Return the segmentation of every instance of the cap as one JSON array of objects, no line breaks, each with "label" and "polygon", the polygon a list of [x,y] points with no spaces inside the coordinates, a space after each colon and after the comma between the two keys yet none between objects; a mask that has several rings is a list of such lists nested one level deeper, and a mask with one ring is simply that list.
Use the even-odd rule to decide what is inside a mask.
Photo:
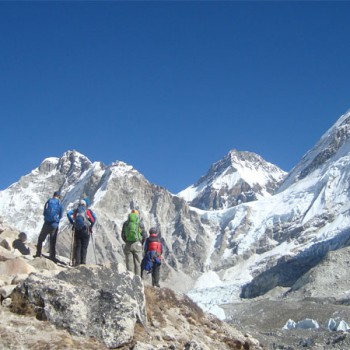
[{"label": "cap", "polygon": [[157,234],[158,232],[156,227],[152,227],[149,229],[149,233],[152,234]]},{"label": "cap", "polygon": [[140,213],[136,210],[134,209],[130,212],[133,213],[138,214]]},{"label": "cap", "polygon": [[61,193],[59,191],[55,191],[54,193],[54,197],[61,197]]},{"label": "cap", "polygon": [[86,205],[86,201],[82,199],[82,200],[79,201],[79,205],[87,206]]}]

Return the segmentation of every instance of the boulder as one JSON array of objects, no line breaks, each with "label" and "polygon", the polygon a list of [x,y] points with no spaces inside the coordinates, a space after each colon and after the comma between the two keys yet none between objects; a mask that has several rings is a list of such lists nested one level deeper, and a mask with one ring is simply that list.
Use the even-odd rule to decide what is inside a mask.
[{"label": "boulder", "polygon": [[30,274],[30,273],[35,271],[35,268],[27,263],[25,260],[20,257],[17,258],[5,261],[0,261],[0,275],[15,275],[13,276],[20,274]]},{"label": "boulder", "polygon": [[136,322],[146,327],[146,316],[145,297],[141,278],[129,272],[125,272],[125,268],[117,263],[103,266],[89,265],[82,265],[76,268],[64,270],[53,276],[48,276],[41,274],[32,274],[12,292],[12,310],[18,313],[34,313],[38,319],[47,320],[54,324],[59,328],[67,329],[71,334],[97,338],[102,341],[109,348],[114,348],[129,344],[133,339]]},{"label": "boulder", "polygon": [[39,271],[45,270],[52,271],[63,270],[51,260],[47,258],[43,257],[37,257],[29,262],[29,264]]},{"label": "boulder", "polygon": [[1,246],[0,247],[0,262],[2,261],[6,261],[12,259],[16,259],[14,258],[19,257],[12,252],[11,252],[5,248]]},{"label": "boulder", "polygon": [[10,242],[6,239],[2,239],[0,242],[0,246],[6,249],[7,250],[11,251],[11,247]]},{"label": "boulder", "polygon": [[9,297],[14,289],[15,289],[16,285],[5,285],[7,286],[2,286],[0,289],[0,293],[1,299],[5,299]]}]

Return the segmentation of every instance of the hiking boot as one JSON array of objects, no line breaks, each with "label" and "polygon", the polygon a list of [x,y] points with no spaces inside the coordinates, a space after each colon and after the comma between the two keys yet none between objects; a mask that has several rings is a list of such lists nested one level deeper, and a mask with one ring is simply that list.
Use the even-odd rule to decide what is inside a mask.
[{"label": "hiking boot", "polygon": [[33,258],[41,257],[41,255],[36,254],[32,256],[34,257]]}]

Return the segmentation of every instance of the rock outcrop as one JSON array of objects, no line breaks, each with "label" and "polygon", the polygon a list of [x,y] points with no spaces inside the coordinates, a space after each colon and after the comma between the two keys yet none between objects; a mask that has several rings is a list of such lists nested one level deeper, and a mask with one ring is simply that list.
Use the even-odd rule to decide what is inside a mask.
[{"label": "rock outcrop", "polygon": [[146,327],[145,299],[141,279],[130,273],[125,271],[125,267],[115,264],[109,266],[83,266],[61,272],[54,276],[47,276],[32,274],[13,291],[11,309],[17,313],[28,312],[31,308],[37,319],[46,320],[60,328],[67,329],[71,334],[95,338],[100,340],[109,348],[116,348],[131,342],[134,332],[136,321]]},{"label": "rock outcrop", "polygon": [[[29,349],[50,348],[84,350],[91,350],[116,348],[124,350],[168,349],[199,349],[203,350],[230,349],[261,349],[260,343],[250,336],[245,336],[233,327],[204,312],[189,298],[181,293],[177,293],[167,288],[155,288],[147,285],[147,279],[143,280],[126,270],[124,264],[112,263],[100,265],[83,265],[75,268],[58,266],[48,259],[29,256],[22,256],[13,250],[7,250],[0,246],[0,267],[1,271],[0,286],[1,301],[0,312],[0,348],[9,349]],[[6,234],[10,247],[18,232]]]}]

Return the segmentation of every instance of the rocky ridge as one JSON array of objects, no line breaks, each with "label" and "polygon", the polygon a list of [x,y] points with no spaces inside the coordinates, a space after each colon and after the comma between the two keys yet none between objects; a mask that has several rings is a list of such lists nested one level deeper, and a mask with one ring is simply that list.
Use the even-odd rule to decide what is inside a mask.
[{"label": "rocky ridge", "polygon": [[148,285],[144,286],[140,278],[125,270],[124,265],[86,265],[75,268],[58,266],[48,259],[21,255],[12,249],[5,249],[5,240],[10,247],[18,232],[3,227],[0,236],[0,268],[1,272],[0,287],[1,300],[0,315],[0,347],[8,349],[39,349],[43,348],[76,349],[103,349],[112,348],[141,350],[152,349],[201,349],[205,350],[216,349],[262,349],[258,341],[248,335],[244,335],[233,327],[203,312],[193,301],[183,294],[174,292],[166,288],[154,288]]}]

